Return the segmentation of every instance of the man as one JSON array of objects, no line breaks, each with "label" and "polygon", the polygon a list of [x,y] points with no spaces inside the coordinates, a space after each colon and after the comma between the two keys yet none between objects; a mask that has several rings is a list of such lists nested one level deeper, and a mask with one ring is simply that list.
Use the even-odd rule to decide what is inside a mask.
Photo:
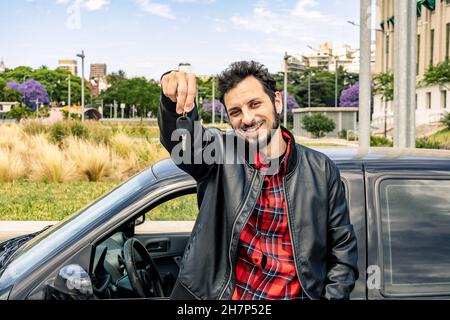
[{"label": "man", "polygon": [[[192,74],[173,71],[162,76],[162,93],[158,121],[161,132],[161,141],[179,167],[197,180],[199,214],[183,257],[178,278],[170,298],[178,299],[348,299],[358,277],[356,239],[349,217],[344,191],[336,165],[323,154],[296,143],[293,136],[287,129],[280,126],[278,118],[282,111],[282,96],[276,89],[275,82],[265,67],[258,62],[235,62],[219,76],[221,100],[225,107],[233,132],[223,133],[219,129],[185,125],[189,133],[180,151],[180,141],[171,136],[176,129],[177,118],[186,113],[193,121],[199,117],[194,102],[196,91],[196,77]],[[240,148],[230,141],[245,141],[245,149]],[[189,156],[180,162],[180,152]],[[217,161],[207,159],[209,154]]]}]

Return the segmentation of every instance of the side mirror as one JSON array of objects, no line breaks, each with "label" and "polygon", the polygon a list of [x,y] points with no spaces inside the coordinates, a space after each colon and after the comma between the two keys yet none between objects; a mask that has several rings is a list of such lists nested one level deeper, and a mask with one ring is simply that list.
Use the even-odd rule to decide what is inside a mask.
[{"label": "side mirror", "polygon": [[137,226],[142,225],[145,221],[145,214],[143,214],[143,215],[139,217],[135,220],[134,225]]},{"label": "side mirror", "polygon": [[92,282],[88,273],[79,265],[73,264],[62,267],[53,282],[47,285],[46,290],[46,300],[90,300],[94,299]]}]

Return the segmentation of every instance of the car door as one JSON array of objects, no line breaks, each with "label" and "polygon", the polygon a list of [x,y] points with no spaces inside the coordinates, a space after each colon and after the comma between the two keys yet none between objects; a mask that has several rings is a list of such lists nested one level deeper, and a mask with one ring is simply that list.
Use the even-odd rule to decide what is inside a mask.
[{"label": "car door", "polygon": [[179,272],[179,263],[182,257],[193,227],[195,219],[198,213],[196,189],[192,188],[183,188],[163,198],[145,214],[145,222],[135,228],[135,237],[142,242],[152,257],[160,274],[164,284],[164,291],[169,294],[172,289]]},{"label": "car door", "polygon": [[368,270],[367,289],[368,299],[437,299],[450,298],[450,161],[416,160],[399,160],[395,161],[380,161],[366,164],[366,191],[368,218]]},{"label": "car door", "polygon": [[365,299],[366,267],[366,216],[364,196],[364,182],[363,167],[361,162],[349,161],[344,162],[336,162],[340,171],[342,182],[344,186],[349,210],[350,221],[353,225],[357,240],[358,252],[358,261],[359,279],[355,282],[355,287],[350,296],[351,299]]}]

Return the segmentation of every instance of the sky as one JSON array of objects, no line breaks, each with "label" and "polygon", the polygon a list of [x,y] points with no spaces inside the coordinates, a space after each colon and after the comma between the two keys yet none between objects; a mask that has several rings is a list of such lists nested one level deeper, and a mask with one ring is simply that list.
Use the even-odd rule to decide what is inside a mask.
[{"label": "sky", "polygon": [[179,62],[190,63],[196,75],[209,75],[219,73],[233,61],[244,60],[256,60],[267,66],[271,72],[281,71],[283,54],[313,54],[307,46],[318,47],[322,42],[331,41],[336,47],[346,43],[355,48],[359,48],[359,29],[346,21],[359,22],[359,0],[162,0],[1,0],[0,5],[0,54],[8,68],[26,65],[35,68],[45,65],[52,69],[57,67],[58,59],[77,59],[76,54],[85,51],[86,75],[91,63],[107,63],[109,73],[121,69],[129,76],[143,76],[157,80],[164,71],[177,69]]}]

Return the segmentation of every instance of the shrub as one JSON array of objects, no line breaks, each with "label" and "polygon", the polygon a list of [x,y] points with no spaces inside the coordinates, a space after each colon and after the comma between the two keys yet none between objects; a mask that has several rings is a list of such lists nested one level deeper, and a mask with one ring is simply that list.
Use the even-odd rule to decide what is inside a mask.
[{"label": "shrub", "polygon": [[423,138],[416,139],[416,148],[436,149],[446,149],[445,146],[441,145],[438,141],[434,141],[427,137],[423,137]]},{"label": "shrub", "polygon": [[54,143],[60,145],[61,145],[63,141],[66,137],[70,135],[70,128],[63,122],[56,122],[50,126],[50,140]]},{"label": "shrub", "polygon": [[8,149],[0,149],[0,182],[10,182],[24,177],[26,172],[25,164],[19,155],[12,151]]},{"label": "shrub", "polygon": [[326,133],[333,131],[335,128],[335,124],[333,120],[328,118],[322,114],[318,113],[311,116],[307,115],[303,118],[303,128],[308,132],[309,132],[316,138],[324,137]]},{"label": "shrub", "polygon": [[6,118],[11,119],[15,119],[19,121],[22,119],[24,119],[29,118],[32,114],[31,110],[26,106],[15,106],[17,107],[13,107],[10,111],[6,113]]},{"label": "shrub", "polygon": [[450,113],[447,113],[442,117],[440,122],[445,125],[446,125],[449,130],[450,128]]},{"label": "shrub", "polygon": [[370,139],[370,145],[373,147],[392,147],[393,145],[392,141],[383,137],[375,136],[371,136]]}]

